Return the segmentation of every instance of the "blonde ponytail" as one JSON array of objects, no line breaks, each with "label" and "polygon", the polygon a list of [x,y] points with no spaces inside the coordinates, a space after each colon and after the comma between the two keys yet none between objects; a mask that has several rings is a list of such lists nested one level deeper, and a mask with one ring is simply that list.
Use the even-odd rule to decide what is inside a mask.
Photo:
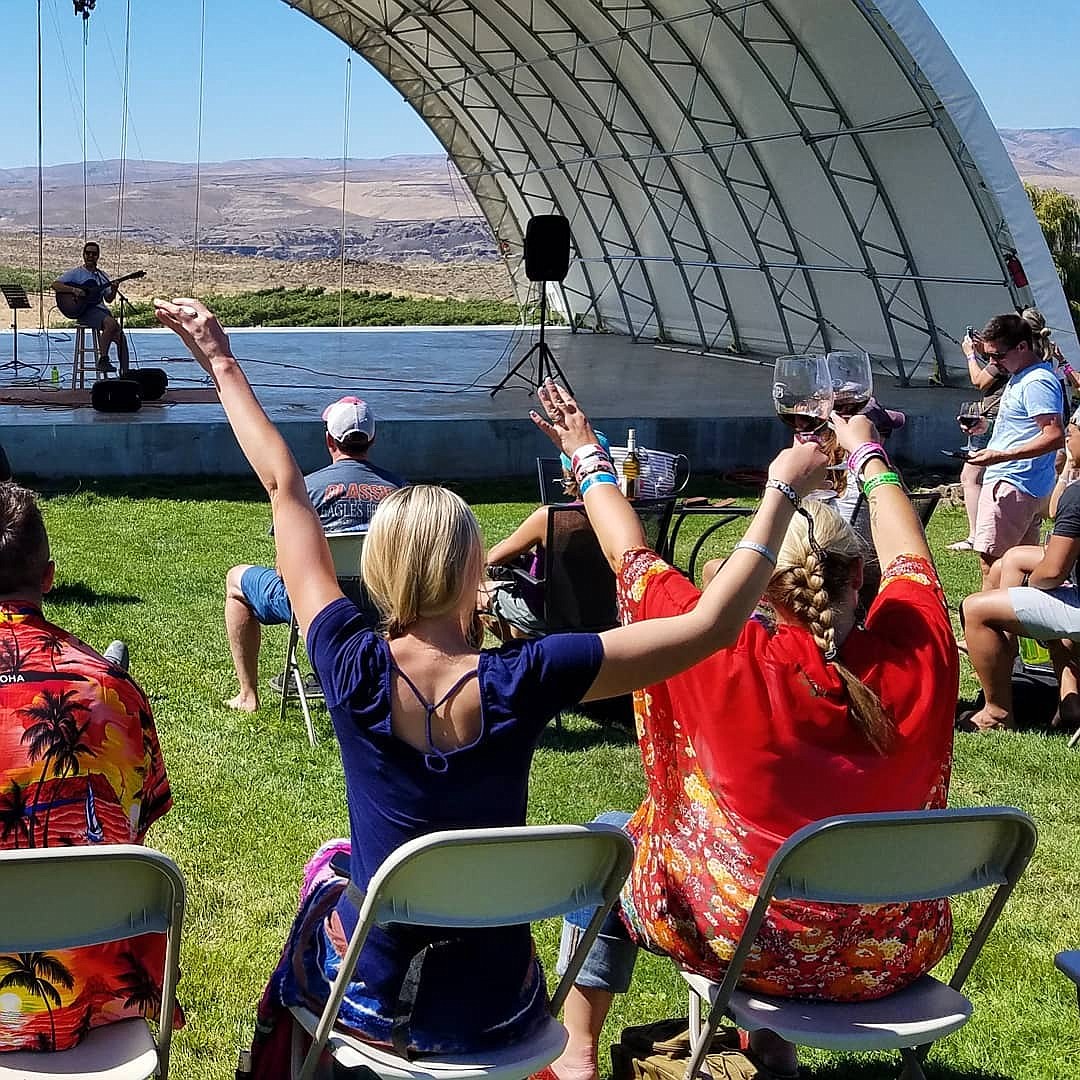
[{"label": "blonde ponytail", "polygon": [[777,568],[767,589],[767,596],[806,626],[824,657],[835,669],[847,692],[852,720],[869,744],[881,755],[891,747],[895,734],[895,726],[876,695],[837,659],[835,620],[842,594],[850,585],[856,561],[863,557],[862,545],[854,531],[833,509],[815,501],[808,501],[792,521],[778,555]]}]

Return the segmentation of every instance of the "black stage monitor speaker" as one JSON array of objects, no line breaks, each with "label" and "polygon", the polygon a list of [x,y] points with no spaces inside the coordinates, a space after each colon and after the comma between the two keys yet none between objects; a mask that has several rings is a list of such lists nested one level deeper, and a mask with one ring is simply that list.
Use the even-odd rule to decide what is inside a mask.
[{"label": "black stage monitor speaker", "polygon": [[91,389],[91,402],[94,410],[102,412],[136,412],[141,408],[142,400],[139,383],[135,379],[118,378],[96,381]]},{"label": "black stage monitor speaker", "polygon": [[533,216],[527,223],[524,245],[525,274],[528,280],[538,282],[563,282],[569,270],[571,237],[569,222],[565,216],[553,214]]},{"label": "black stage monitor speaker", "polygon": [[167,373],[161,368],[138,368],[130,371],[127,377],[137,382],[139,386],[142,401],[157,401],[164,395],[168,385]]}]

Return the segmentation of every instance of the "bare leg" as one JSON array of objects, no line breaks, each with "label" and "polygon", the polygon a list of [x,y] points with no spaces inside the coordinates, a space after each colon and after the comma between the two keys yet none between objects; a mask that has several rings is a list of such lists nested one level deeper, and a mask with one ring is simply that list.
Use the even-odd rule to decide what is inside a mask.
[{"label": "bare leg", "polygon": [[107,358],[112,345],[116,343],[117,353],[121,373],[126,373],[128,365],[128,347],[126,339],[117,321],[110,316],[104,320],[101,331],[102,354]]},{"label": "bare leg", "polygon": [[1049,642],[1047,644],[1059,683],[1059,707],[1056,727],[1068,730],[1075,729],[1080,723],[1080,682],[1078,678],[1076,664],[1077,659],[1072,640],[1065,639],[1061,641]]},{"label": "bare leg", "polygon": [[1022,632],[1006,590],[994,590],[971,595],[963,601],[965,633],[969,655],[984,692],[986,705],[970,719],[981,730],[1014,727],[1011,675],[1015,643],[1008,635]]},{"label": "bare leg", "polygon": [[559,1080],[598,1080],[598,1044],[600,1035],[614,997],[610,991],[574,985],[568,994],[564,1008],[563,1021],[569,1037],[564,1053],[552,1064],[552,1068]]},{"label": "bare leg", "polygon": [[982,479],[985,467],[965,463],[963,467],[960,476],[964,502],[969,527],[968,532],[969,539],[974,536],[977,517],[978,504],[982,489]]},{"label": "bare leg", "polygon": [[244,598],[241,588],[241,579],[247,565],[230,568],[226,580],[225,617],[226,629],[235,670],[239,684],[239,693],[224,702],[228,707],[246,712],[255,712],[259,708],[258,685],[258,659],[261,642],[261,628]]},{"label": "bare leg", "polygon": [[982,587],[984,591],[995,588],[991,581],[991,571],[999,557],[979,552],[980,565],[980,569],[982,577]]}]

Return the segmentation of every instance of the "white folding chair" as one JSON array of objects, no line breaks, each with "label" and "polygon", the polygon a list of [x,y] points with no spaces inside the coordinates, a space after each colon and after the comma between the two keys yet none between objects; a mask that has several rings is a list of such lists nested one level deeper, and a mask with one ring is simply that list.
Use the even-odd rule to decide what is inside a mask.
[{"label": "white folding chair", "polygon": [[[839,816],[812,823],[792,835],[771,859],[756,902],[721,984],[692,973],[681,972],[689,985],[692,1053],[686,1080],[696,1076],[721,1019],[727,1014],[744,1030],[768,1029],[797,1045],[852,1052],[898,1050],[903,1058],[907,1080],[926,1080],[921,1064],[933,1042],[962,1027],[971,1017],[972,1004],[960,991],[1006,902],[1032,856],[1037,836],[1033,820],[1018,809],[997,807]],[[947,986],[927,974],[902,991],[874,1001],[845,1004],[762,996],[735,988],[771,899],[847,904],[872,904],[908,902],[954,896],[990,886],[997,887]],[[707,1024],[701,1028],[701,1002],[711,1001]]]},{"label": "white folding chair", "polygon": [[0,951],[14,953],[41,952],[123,940],[154,931],[167,934],[160,1017],[156,1042],[145,1019],[127,1019],[95,1028],[76,1048],[57,1052],[13,1052],[0,1054],[0,1080],[50,1080],[75,1076],[104,1080],[144,1080],[152,1075],[167,1080],[186,888],[183,875],[174,862],[161,853],[136,845],[104,845],[100,846],[0,851]]},{"label": "white folding chair", "polygon": [[[446,831],[417,838],[405,844],[387,858],[372,877],[351,940],[321,1016],[294,1006],[294,1018],[314,1039],[301,1066],[298,1038],[294,1038],[293,1078],[312,1080],[325,1047],[343,1070],[366,1067],[387,1080],[521,1080],[560,1056],[568,1036],[556,1017],[606,914],[615,902],[632,863],[633,845],[621,828],[601,823]],[[597,909],[550,1003],[550,1017],[537,1033],[513,1046],[469,1056],[410,1060],[332,1029],[370,928],[391,923],[453,928],[493,927],[529,923],[595,904]]]},{"label": "white folding chair", "polygon": [[[294,613],[290,623],[282,686],[280,710],[280,721],[284,723],[287,706],[293,687],[300,701],[310,745],[314,746],[317,741],[311,717],[310,706],[297,656],[300,629]],[[358,531],[326,534],[339,584],[355,584],[360,583],[360,558],[367,529]]]}]

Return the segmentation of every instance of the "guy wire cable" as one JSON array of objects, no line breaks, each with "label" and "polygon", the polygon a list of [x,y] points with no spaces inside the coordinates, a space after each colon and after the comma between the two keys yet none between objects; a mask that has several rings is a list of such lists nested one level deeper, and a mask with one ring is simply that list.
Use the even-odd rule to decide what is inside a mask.
[{"label": "guy wire cable", "polygon": [[197,267],[199,251],[199,234],[201,191],[201,152],[203,123],[206,16],[206,0],[201,1],[200,55],[198,85],[196,142],[196,160],[191,280],[191,296],[196,296],[197,280]]}]

